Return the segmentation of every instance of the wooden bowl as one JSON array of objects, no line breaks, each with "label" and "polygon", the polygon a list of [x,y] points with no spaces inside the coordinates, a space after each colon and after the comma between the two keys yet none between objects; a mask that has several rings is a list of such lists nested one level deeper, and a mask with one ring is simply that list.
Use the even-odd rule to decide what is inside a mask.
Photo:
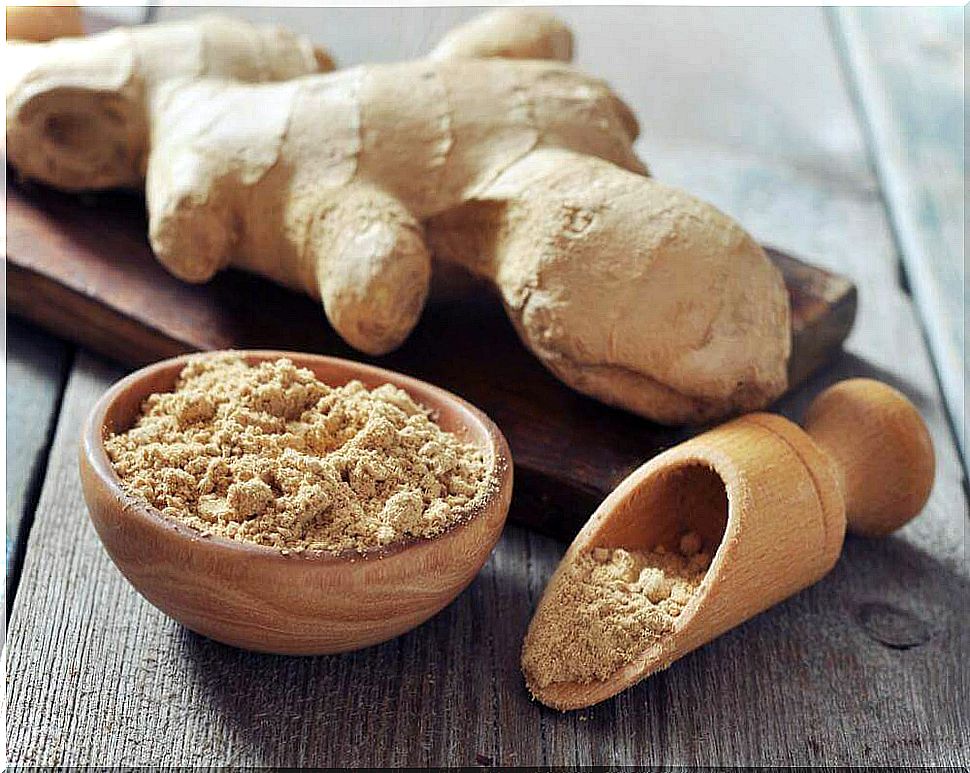
[{"label": "wooden bowl", "polygon": [[393,638],[419,625],[451,602],[479,572],[501,534],[509,506],[513,481],[511,457],[507,442],[493,422],[478,409],[447,391],[402,374],[346,360],[315,355],[275,351],[236,351],[250,363],[285,357],[310,370],[328,385],[341,385],[356,378],[369,388],[388,382],[405,390],[416,400],[434,411],[439,426],[487,449],[493,460],[492,484],[481,508],[434,539],[413,539],[364,554],[309,552],[285,555],[275,548],[204,535],[161,514],[155,507],[124,492],[103,446],[105,435],[132,427],[142,404],[151,393],[171,391],[189,356],[169,359],[137,371],[114,385],[93,408],[82,436],[80,452],[80,477],[91,520],[110,557],[133,586],[151,603],[187,627],[213,639],[242,648],[265,652],[308,655],[351,651]]}]

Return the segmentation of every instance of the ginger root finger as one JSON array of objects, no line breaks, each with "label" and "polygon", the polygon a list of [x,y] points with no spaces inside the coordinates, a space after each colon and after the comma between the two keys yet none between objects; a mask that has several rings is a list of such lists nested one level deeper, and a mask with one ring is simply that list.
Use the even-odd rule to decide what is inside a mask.
[{"label": "ginger root finger", "polygon": [[485,13],[447,33],[430,54],[429,58],[438,60],[453,59],[499,58],[518,59],[543,59],[571,62],[573,50],[573,38],[570,29],[554,15],[539,9],[498,8]]},{"label": "ginger root finger", "polygon": [[473,202],[429,221],[429,242],[439,258],[455,260],[495,284],[522,340],[556,376],[581,392],[665,423],[695,422],[763,406],[784,391],[790,342],[789,306],[783,280],[761,249],[738,225],[711,206],[677,190],[587,156],[556,149],[540,149],[513,166]]},{"label": "ginger root finger", "polygon": [[165,167],[164,157],[154,157],[149,166],[146,187],[146,201],[149,214],[149,239],[156,256],[169,272],[186,282],[199,283],[208,281],[221,269],[227,266],[236,241],[233,231],[233,196],[217,189],[219,178],[208,166],[205,159],[188,154],[173,160],[173,166]]},{"label": "ginger root finger", "polygon": [[[448,32],[427,57],[432,60],[486,59],[491,58],[548,60],[570,62],[573,56],[573,36],[568,26],[551,13],[537,8],[495,8]],[[622,101],[614,97],[616,110],[631,141],[636,139],[639,129],[636,117]]]},{"label": "ginger root finger", "polygon": [[169,80],[181,78],[219,78],[253,82],[283,80],[317,71],[329,61],[304,40],[276,26],[256,25],[219,16],[203,16],[190,21],[114,30],[84,38],[64,38],[45,43],[8,43],[4,50],[7,156],[22,175],[69,191],[138,186],[143,185],[148,153],[148,105],[156,87]]},{"label": "ginger root finger", "polygon": [[[200,81],[170,81],[158,87],[151,103],[152,133],[156,138],[147,171],[145,186],[149,223],[149,238],[157,258],[169,271],[187,282],[205,282],[227,265],[240,249],[240,240],[266,229],[270,211],[251,211],[246,194],[276,166],[298,88],[297,81],[278,83],[257,92],[258,108],[253,98],[254,94],[241,84],[204,80]],[[275,251],[270,252],[280,264],[273,279],[292,273],[294,261]],[[294,284],[298,289],[312,292],[314,285],[310,280]],[[276,232],[274,242],[280,243],[280,215],[271,225]]]},{"label": "ginger root finger", "polygon": [[402,204],[380,190],[365,187],[343,192],[335,204],[324,211],[315,223],[310,239],[311,261],[316,265],[320,296],[328,320],[341,337],[356,349],[372,355],[385,354],[401,345],[418,321],[427,296],[431,277],[431,255],[424,241],[423,229]]}]

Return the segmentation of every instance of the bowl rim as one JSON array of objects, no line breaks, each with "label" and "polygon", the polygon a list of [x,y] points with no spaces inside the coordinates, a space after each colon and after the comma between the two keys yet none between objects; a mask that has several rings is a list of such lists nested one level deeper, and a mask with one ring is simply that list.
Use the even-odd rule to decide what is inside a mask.
[{"label": "bowl rim", "polygon": [[[154,528],[164,530],[192,543],[203,543],[210,548],[245,553],[262,560],[307,561],[322,564],[349,564],[380,560],[398,555],[409,549],[438,542],[482,516],[500,503],[505,489],[511,486],[513,469],[512,457],[506,438],[489,416],[468,401],[441,387],[396,371],[344,358],[307,352],[267,349],[222,349],[187,353],[155,362],[136,370],[115,382],[98,400],[89,412],[82,431],[80,452],[101,484],[120,505],[126,516],[139,518]],[[112,465],[104,445],[107,415],[117,399],[154,373],[170,369],[181,370],[190,359],[235,355],[252,362],[289,358],[299,367],[309,367],[308,361],[327,364],[348,371],[351,380],[361,375],[395,385],[405,390],[422,405],[436,412],[437,408],[419,397],[421,393],[429,394],[441,401],[450,401],[460,407],[478,423],[488,441],[485,447],[492,455],[492,464],[480,504],[434,537],[411,537],[383,547],[361,552],[352,548],[338,553],[322,550],[283,550],[277,547],[228,538],[218,534],[207,534],[167,516],[145,500],[126,491]],[[152,393],[146,391],[140,398],[140,403]]]}]

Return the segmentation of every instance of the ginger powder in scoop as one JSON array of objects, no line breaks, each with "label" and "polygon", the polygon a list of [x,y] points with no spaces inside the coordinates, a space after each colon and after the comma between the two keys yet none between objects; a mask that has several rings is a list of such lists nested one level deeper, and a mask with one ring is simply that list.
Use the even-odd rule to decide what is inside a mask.
[{"label": "ginger powder in scoop", "polygon": [[688,531],[680,539],[676,550],[668,550],[661,546],[645,551],[598,547],[581,553],[555,577],[531,624],[523,646],[522,666],[530,688],[542,688],[558,682],[588,683],[606,679],[622,667],[633,661],[652,643],[673,630],[677,618],[698,589],[710,562],[710,555],[701,551],[702,541],[698,534]]},{"label": "ginger powder in scoop", "polygon": [[357,381],[333,388],[285,358],[249,366],[240,356],[196,357],[182,370],[173,392],[150,395],[134,428],[106,439],[105,448],[125,490],[148,501],[164,515],[201,532],[277,548],[283,551],[365,552],[409,539],[434,537],[469,516],[487,494],[492,462],[483,450],[438,427],[426,409],[390,383],[369,390]]}]

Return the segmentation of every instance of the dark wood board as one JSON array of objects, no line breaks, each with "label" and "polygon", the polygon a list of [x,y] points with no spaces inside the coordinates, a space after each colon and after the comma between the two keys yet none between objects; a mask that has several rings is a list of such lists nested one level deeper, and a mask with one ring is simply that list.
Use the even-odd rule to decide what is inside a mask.
[{"label": "dark wood board", "polygon": [[[317,302],[256,277],[230,270],[206,285],[186,285],[168,274],[154,259],[147,242],[143,199],[118,192],[71,197],[39,186],[11,184],[7,190],[7,293],[9,309],[56,333],[128,365],[139,365],[187,351],[232,348],[272,348],[319,352],[372,361],[446,387],[489,412],[509,439],[517,469],[515,517],[540,530],[561,537],[571,537],[604,495],[638,465],[684,436],[685,431],[661,426],[579,395],[556,380],[519,342],[497,299],[485,292],[474,299],[431,304],[407,344],[388,356],[368,359],[342,342],[330,328]],[[851,327],[856,309],[855,287],[845,278],[771,250],[788,283],[794,316],[791,382],[800,383],[838,349]]]}]

